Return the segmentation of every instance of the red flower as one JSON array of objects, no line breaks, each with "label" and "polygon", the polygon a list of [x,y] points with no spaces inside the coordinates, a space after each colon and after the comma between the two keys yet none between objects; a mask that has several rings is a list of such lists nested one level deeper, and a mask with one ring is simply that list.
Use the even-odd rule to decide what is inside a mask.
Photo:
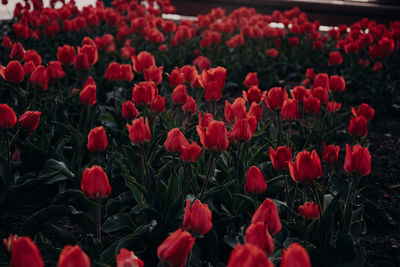
[{"label": "red flower", "polygon": [[61,79],[65,77],[65,73],[59,61],[52,61],[48,63],[47,70],[48,75],[50,80],[52,80]]},{"label": "red flower", "polygon": [[375,112],[375,110],[367,104],[366,103],[362,103],[358,108],[356,111],[353,107],[352,109],[352,112],[355,117],[362,116],[366,118],[367,120],[371,120],[374,116]]},{"label": "red flower", "polygon": [[10,61],[7,65],[7,66],[4,72],[4,76],[2,75],[5,80],[10,83],[19,83],[23,81],[25,74],[25,72],[19,61]]},{"label": "red flower", "polygon": [[282,107],[284,102],[288,99],[288,95],[286,89],[281,87],[272,87],[268,92],[268,97],[265,97],[264,100],[266,103],[269,109],[270,109],[273,111],[280,110]]},{"label": "red flower", "polygon": [[160,113],[165,111],[166,100],[165,97],[161,97],[160,95],[157,95],[154,99],[151,104],[151,110]]},{"label": "red flower", "polygon": [[74,47],[67,45],[63,45],[65,46],[59,47],[57,49],[57,58],[60,63],[64,65],[71,65],[74,63],[75,59],[75,51]]},{"label": "red flower", "polygon": [[298,120],[299,118],[299,113],[297,100],[293,99],[289,99],[285,100],[282,106],[281,115],[284,120]]},{"label": "red flower", "polygon": [[321,87],[326,89],[327,90],[331,89],[330,88],[330,81],[328,75],[325,73],[318,73],[314,78],[314,79],[313,83],[312,88]]},{"label": "red flower", "polygon": [[181,146],[181,150],[180,157],[184,162],[195,162],[199,156],[202,150],[202,148],[196,143],[198,142],[193,142],[193,143],[186,145]]},{"label": "red flower", "polygon": [[183,73],[184,77],[184,82],[192,85],[196,79],[198,75],[198,72],[195,66],[186,65],[180,68],[181,73]]},{"label": "red flower", "polygon": [[299,41],[298,37],[292,37],[288,38],[288,40],[289,46],[294,47],[298,45]]},{"label": "red flower", "polygon": [[280,264],[280,267],[295,267],[299,266],[304,267],[311,267],[311,263],[308,255],[306,250],[300,245],[297,243],[292,243],[287,250],[283,248],[283,252]]},{"label": "red flower", "polygon": [[249,116],[254,116],[256,118],[257,122],[259,122],[261,118],[261,114],[263,109],[263,107],[261,108],[260,104],[257,104],[256,102],[252,102],[250,108],[247,114]]},{"label": "red flower", "polygon": [[226,42],[226,45],[231,48],[235,48],[236,46],[243,45],[244,43],[244,39],[242,35],[238,34],[235,35],[230,39]]},{"label": "red flower", "polygon": [[177,68],[175,68],[168,76],[169,85],[172,87],[176,87],[184,83],[185,79],[184,73],[182,72]]},{"label": "red flower", "polygon": [[264,251],[260,249],[256,246],[251,244],[247,244],[242,245],[238,243],[235,248],[231,253],[227,266],[228,267],[273,267],[273,264],[268,258]]},{"label": "red flower", "polygon": [[89,257],[87,255],[78,245],[73,246],[69,245],[68,245],[66,246],[65,246],[60,255],[58,263],[58,267],[67,267],[71,266],[80,267],[89,267],[91,266]]},{"label": "red flower", "polygon": [[13,46],[13,44],[9,36],[7,35],[5,36],[4,37],[2,41],[2,46],[6,48],[11,49]]},{"label": "red flower", "polygon": [[133,80],[134,76],[131,65],[127,64],[121,64],[120,67],[121,75],[120,80],[122,81],[129,82]]},{"label": "red flower", "polygon": [[238,118],[245,118],[246,116],[246,103],[244,99],[240,97],[237,97],[233,103],[234,104],[230,104],[226,99],[225,104],[224,112],[225,114],[225,118],[228,123],[230,123],[234,121]]},{"label": "red flower", "polygon": [[[230,138],[233,142],[240,141],[249,141],[252,137],[253,133],[253,129],[252,124],[250,116],[249,118],[238,118],[236,119],[232,130],[230,133]],[[255,117],[251,117],[255,120],[255,125],[257,125],[257,123]],[[256,127],[257,126],[253,127],[256,128]]]},{"label": "red flower", "polygon": [[189,112],[193,113],[191,114],[196,114],[197,108],[196,103],[193,97],[191,96],[187,96],[186,101],[186,103],[182,106],[182,110]]},{"label": "red flower", "polygon": [[119,253],[116,258],[116,261],[117,267],[144,267],[144,264],[142,260],[136,256],[133,252],[128,250],[124,248],[121,248]]},{"label": "red flower", "polygon": [[23,46],[18,42],[17,42],[13,44],[12,50],[10,54],[10,58],[13,59],[23,59],[25,55],[25,52]]},{"label": "red flower", "polygon": [[30,62],[25,62],[23,66],[23,69],[25,73],[25,75],[29,75],[33,72],[36,67],[34,63],[32,62],[34,61],[28,61]]},{"label": "red flower", "polygon": [[212,121],[208,126],[206,130],[206,132],[203,127],[198,126],[196,127],[198,135],[199,135],[200,139],[200,141],[205,148],[211,150],[215,150],[220,152],[226,150],[229,144],[229,142],[227,136],[227,130],[226,130],[224,122],[220,121]]},{"label": "red flower", "polygon": [[336,92],[340,93],[344,91],[345,89],[345,81],[342,76],[332,75],[330,77],[330,90]]},{"label": "red flower", "polygon": [[80,93],[80,100],[81,102],[90,106],[93,106],[96,102],[96,85],[88,85],[84,87]]},{"label": "red flower", "polygon": [[298,101],[299,103],[303,103],[304,99],[305,98],[309,96],[310,96],[310,90],[308,90],[303,86],[295,86],[292,91],[291,93],[292,97]]},{"label": "red flower", "polygon": [[132,62],[133,70],[138,73],[142,73],[147,69],[154,65],[155,65],[155,60],[154,56],[150,53],[145,51],[141,51],[137,56],[132,56],[131,58]]},{"label": "red flower", "polygon": [[134,85],[132,92],[132,100],[135,105],[140,105],[151,104],[154,99],[158,94],[158,89],[154,83],[152,82],[141,82],[139,83]]},{"label": "red flower", "polygon": [[99,127],[93,128],[90,132],[88,136],[88,141],[87,146],[88,150],[92,152],[105,151],[108,145],[108,142],[106,134],[103,127],[101,126]]},{"label": "red flower", "polygon": [[272,58],[276,58],[279,54],[279,51],[278,50],[274,48],[270,48],[267,52],[267,55]]},{"label": "red flower", "polygon": [[202,128],[207,128],[209,124],[213,121],[214,121],[214,119],[212,113],[204,113],[204,116],[200,111],[199,113],[199,126]]},{"label": "red flower", "polygon": [[246,101],[250,103],[254,102],[258,103],[261,101],[262,95],[261,91],[257,85],[254,85],[249,88],[247,92],[246,91],[242,91],[243,97]]},{"label": "red flower", "polygon": [[139,114],[139,113],[132,101],[127,100],[129,101],[125,101],[122,106],[122,116],[123,118],[128,120],[135,119]]},{"label": "red flower", "polygon": [[11,128],[16,124],[17,118],[13,109],[6,104],[0,104],[0,129],[4,129]]},{"label": "red flower", "polygon": [[88,60],[90,65],[94,65],[97,62],[98,58],[98,52],[95,44],[91,45],[87,44],[85,44],[81,47],[78,47],[78,55],[83,54],[87,56]]},{"label": "red flower", "polygon": [[28,237],[18,237],[12,245],[12,251],[11,262],[10,267],[43,267],[44,263],[41,257],[39,250],[33,241]]},{"label": "red flower", "polygon": [[320,99],[320,103],[323,104],[327,104],[329,100],[329,95],[328,90],[322,87],[314,87],[311,91],[312,96],[316,97]]},{"label": "red flower", "polygon": [[163,68],[164,68],[163,66],[159,67],[155,66],[157,65],[152,65],[152,66],[145,70],[144,72],[144,76],[146,81],[153,81],[156,85],[160,84],[162,80]]},{"label": "red flower", "polygon": [[335,52],[330,52],[329,57],[328,65],[330,66],[337,65],[341,65],[343,61],[341,54],[339,51],[333,51]]},{"label": "red flower", "polygon": [[25,52],[24,61],[25,62],[33,61],[35,65],[36,66],[41,65],[42,59],[38,53],[38,52],[32,49],[30,49]]},{"label": "red flower", "polygon": [[168,151],[173,153],[177,152],[181,152],[181,150],[182,146],[187,145],[189,144],[182,132],[178,129],[180,128],[174,128],[168,132],[167,138],[164,144],[165,149]]},{"label": "red flower", "polygon": [[105,78],[109,81],[119,81],[121,78],[121,72],[120,65],[116,62],[111,62],[108,66],[105,74]]},{"label": "red flower", "polygon": [[111,187],[108,180],[108,177],[100,166],[93,166],[90,168],[86,168],[83,173],[82,178],[81,184],[81,188],[83,192],[88,198],[95,199],[101,199],[106,198],[110,195],[111,191]]},{"label": "red flower", "polygon": [[314,149],[311,154],[307,151],[303,151],[298,153],[296,157],[295,162],[289,162],[289,168],[292,179],[297,183],[308,182],[313,180],[322,176],[322,170],[319,156]]},{"label": "red flower", "polygon": [[365,176],[369,174],[371,170],[371,156],[369,151],[368,148],[364,148],[359,145],[355,145],[352,149],[350,145],[346,144],[346,153],[344,167],[345,171],[359,176]]},{"label": "red flower", "polygon": [[309,96],[304,98],[304,111],[307,113],[313,114],[317,114],[320,110],[320,99],[311,95]]},{"label": "red flower", "polygon": [[268,230],[268,225],[262,222],[257,222],[259,223],[252,224],[247,228],[245,236],[246,238],[246,242],[247,244],[251,244],[256,246],[262,250],[268,255],[272,254],[274,250],[274,242]]},{"label": "red flower", "polygon": [[309,79],[313,79],[315,77],[315,73],[313,68],[308,68],[306,71],[306,78]]},{"label": "red flower", "polygon": [[276,171],[280,172],[289,169],[288,163],[293,160],[292,159],[292,147],[289,149],[283,146],[279,146],[276,151],[271,146],[270,148],[269,155],[273,166]]},{"label": "red flower", "polygon": [[267,187],[264,177],[261,171],[255,166],[251,166],[248,171],[246,177],[246,192],[254,194],[261,193],[265,191]]},{"label": "red flower", "polygon": [[207,204],[202,204],[197,198],[193,204],[190,208],[190,200],[187,198],[185,212],[183,222],[183,228],[188,231],[195,235],[205,235],[211,230],[212,226],[212,217],[211,210],[209,209]]},{"label": "red flower", "polygon": [[186,261],[188,255],[191,250],[195,240],[191,235],[191,234],[179,228],[165,239],[165,241],[158,247],[157,252],[158,257],[162,262],[167,264],[172,267],[183,267]]},{"label": "red flower", "polygon": [[210,60],[207,58],[203,56],[198,56],[195,60],[194,58],[193,64],[197,66],[197,67],[200,71],[207,70],[211,64]]},{"label": "red flower", "polygon": [[379,72],[382,68],[382,63],[379,61],[375,62],[375,63],[373,67],[373,71],[375,72]]},{"label": "red flower", "polygon": [[349,124],[348,129],[349,134],[354,136],[358,136],[362,138],[364,138],[367,134],[367,119],[363,116],[360,116],[356,117],[352,117]]},{"label": "red flower", "polygon": [[90,66],[90,64],[88,56],[85,54],[80,53],[80,54],[77,55],[74,62],[74,68],[77,70],[87,70]]},{"label": "red flower", "polygon": [[126,125],[128,129],[129,133],[129,136],[132,142],[132,143],[137,144],[146,143],[150,141],[151,136],[150,129],[149,127],[147,117],[145,122],[144,123],[143,117],[141,117],[134,120],[133,120],[131,125],[127,124]]},{"label": "red flower", "polygon": [[313,202],[305,202],[304,205],[300,205],[298,208],[299,215],[304,218],[307,219],[313,220],[319,217],[318,205]]},{"label": "red flower", "polygon": [[244,86],[249,87],[256,85],[258,85],[258,81],[257,74],[256,72],[250,72],[252,73],[248,73],[243,83]]},{"label": "red flower", "polygon": [[280,220],[277,208],[274,202],[270,199],[266,198],[262,204],[258,207],[254,214],[252,218],[251,224],[254,224],[260,222],[264,223],[268,225],[268,230],[271,235],[274,235],[280,231],[282,226]]},{"label": "red flower", "polygon": [[32,84],[34,86],[41,90],[45,90],[47,89],[48,75],[46,68],[44,66],[40,65],[39,67],[38,65],[32,73],[29,80]]},{"label": "red flower", "polygon": [[216,101],[220,100],[222,96],[221,91],[225,85],[225,81],[227,73],[226,69],[222,67],[217,67],[212,69],[204,70],[202,73],[202,84],[205,89],[205,94],[204,96],[207,101]]},{"label": "red flower", "polygon": [[334,112],[340,109],[341,105],[341,103],[333,102],[328,102],[327,107],[327,111],[330,113]]},{"label": "red flower", "polygon": [[187,92],[187,88],[186,86],[181,84],[182,85],[178,85],[173,91],[172,96],[171,94],[171,99],[174,104],[185,104],[186,100],[187,96],[188,98]]},{"label": "red flower", "polygon": [[328,164],[330,164],[332,165],[336,163],[338,158],[339,150],[340,152],[340,147],[338,146],[330,145],[326,146],[325,140],[323,143],[323,148],[322,161]]},{"label": "red flower", "polygon": [[22,128],[28,131],[32,131],[36,129],[38,125],[41,113],[42,112],[36,111],[26,111],[25,113],[18,118],[18,122],[21,128]]}]

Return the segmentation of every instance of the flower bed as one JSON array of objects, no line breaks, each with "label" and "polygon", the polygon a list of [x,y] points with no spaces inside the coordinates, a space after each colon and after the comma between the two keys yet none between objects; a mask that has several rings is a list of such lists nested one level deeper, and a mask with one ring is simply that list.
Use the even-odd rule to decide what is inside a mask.
[{"label": "flower bed", "polygon": [[2,40],[0,77],[0,127],[3,133],[0,163],[2,176],[0,202],[5,208],[16,194],[22,195],[34,191],[47,202],[40,210],[28,214],[19,232],[12,233],[4,242],[11,254],[7,259],[14,266],[43,266],[45,260],[48,264],[88,266],[92,263],[101,266],[197,266],[292,266],[296,263],[302,266],[362,266],[365,260],[362,238],[366,231],[364,209],[376,209],[372,201],[356,198],[365,185],[365,178],[372,171],[367,129],[376,113],[398,108],[400,22],[392,22],[389,27],[364,19],[349,26],[343,25],[324,31],[297,8],[268,15],[257,14],[254,9],[240,8],[228,15],[220,7],[194,20],[171,21],[160,16],[174,11],[172,4],[166,0],[143,4],[133,1],[115,1],[108,8],[101,2],[79,11],[73,3],[63,4],[61,8],[44,8],[38,0],[16,6],[13,20],[2,26],[11,30]]}]

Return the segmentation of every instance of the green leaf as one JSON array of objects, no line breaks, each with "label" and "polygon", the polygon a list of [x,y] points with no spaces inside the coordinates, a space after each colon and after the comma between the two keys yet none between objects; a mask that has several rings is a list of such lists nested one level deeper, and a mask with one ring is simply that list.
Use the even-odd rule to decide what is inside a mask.
[{"label": "green leaf", "polygon": [[134,225],[128,213],[120,213],[115,215],[108,218],[104,223],[102,227],[103,231],[107,233],[115,232],[119,230],[126,229],[133,229]]}]

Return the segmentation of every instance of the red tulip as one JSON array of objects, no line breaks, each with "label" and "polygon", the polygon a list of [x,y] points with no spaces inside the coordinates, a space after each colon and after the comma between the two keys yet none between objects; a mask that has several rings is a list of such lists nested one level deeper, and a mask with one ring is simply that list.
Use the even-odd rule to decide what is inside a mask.
[{"label": "red tulip", "polygon": [[226,99],[225,103],[225,107],[224,111],[226,120],[229,124],[230,123],[236,120],[234,119],[241,118],[245,118],[246,116],[246,102],[243,98],[240,97],[236,98],[232,105]]},{"label": "red tulip", "polygon": [[310,259],[307,252],[302,246],[297,243],[292,243],[287,250],[283,248],[283,252],[280,264],[280,267],[299,267],[297,266],[306,267],[311,267],[311,264]]},{"label": "red tulip", "polygon": [[323,162],[327,163],[332,165],[336,163],[340,149],[340,147],[339,146],[329,145],[327,147],[324,140],[323,145],[323,153],[322,158]]},{"label": "red tulip", "polygon": [[251,105],[247,114],[247,116],[253,116],[255,117],[257,122],[259,122],[260,121],[263,108],[263,107],[260,106],[260,104],[258,104],[255,102],[254,101]]},{"label": "red tulip", "polygon": [[259,223],[252,224],[247,228],[245,236],[247,244],[251,244],[256,246],[262,250],[268,255],[272,254],[274,250],[274,242],[268,230],[268,225],[262,222],[257,222]]},{"label": "red tulip", "polygon": [[293,99],[288,99],[284,101],[281,112],[281,115],[284,120],[298,120],[299,118],[299,113],[297,100]]},{"label": "red tulip", "polygon": [[375,72],[379,72],[382,68],[382,63],[379,61],[375,62],[375,63],[373,67],[373,71]]},{"label": "red tulip", "polygon": [[23,46],[18,42],[17,42],[13,44],[12,50],[10,54],[10,58],[13,59],[23,59],[25,56],[25,52]]},{"label": "red tulip", "polygon": [[279,54],[279,51],[278,50],[274,48],[270,48],[267,52],[267,55],[272,58],[276,58]]},{"label": "red tulip", "polygon": [[252,73],[248,73],[243,83],[244,86],[249,87],[256,85],[258,86],[258,80],[257,73],[255,72],[250,72]]},{"label": "red tulip", "polygon": [[59,47],[57,49],[57,58],[60,63],[64,65],[71,65],[74,63],[75,59],[75,52],[74,47],[67,45],[63,45],[65,46]]},{"label": "red tulip", "polygon": [[202,127],[198,126],[196,127],[198,135],[199,135],[200,139],[200,141],[205,148],[211,150],[219,151],[220,152],[226,150],[229,144],[229,142],[227,136],[227,130],[226,130],[224,122],[220,121],[212,121],[208,126],[205,131]]},{"label": "red tulip", "polygon": [[149,68],[154,65],[155,65],[155,60],[154,56],[150,53],[145,51],[141,51],[137,56],[133,56],[131,57],[133,69],[136,73],[142,73]]},{"label": "red tulip", "polygon": [[195,235],[205,235],[211,230],[212,226],[212,216],[211,211],[206,204],[201,203],[197,198],[190,208],[190,200],[187,198],[186,203],[185,213],[183,223],[183,228],[188,231]]},{"label": "red tulip", "polygon": [[2,46],[6,48],[11,49],[13,45],[13,44],[9,36],[7,35],[5,36],[4,37],[2,41]]},{"label": "red tulip", "polygon": [[264,177],[261,171],[255,166],[251,166],[248,171],[246,177],[246,191],[249,193],[256,194],[261,193],[265,191],[267,187]]},{"label": "red tulip", "polygon": [[171,99],[174,104],[185,104],[186,100],[187,96],[188,98],[187,92],[187,88],[186,86],[181,84],[182,85],[178,85],[173,91],[172,96],[171,94]]},{"label": "red tulip", "polygon": [[352,112],[355,117],[362,116],[366,118],[367,120],[371,120],[374,116],[375,112],[375,110],[367,104],[366,103],[362,103],[358,108],[357,110],[353,108],[352,107]]},{"label": "red tulip", "polygon": [[141,117],[134,120],[133,120],[131,125],[127,124],[126,125],[128,129],[129,133],[129,136],[132,142],[132,143],[137,144],[146,143],[150,141],[151,136],[150,129],[149,127],[147,117],[145,122],[144,123],[143,117]]},{"label": "red tulip", "polygon": [[144,267],[144,264],[142,260],[136,256],[133,252],[128,250],[124,248],[121,248],[119,253],[116,258],[116,261],[117,267]]},{"label": "red tulip", "polygon": [[312,96],[319,98],[321,104],[327,104],[329,100],[329,95],[328,90],[322,87],[314,87],[311,91]]},{"label": "red tulip", "polygon": [[332,75],[330,77],[330,90],[336,92],[340,93],[344,91],[345,89],[345,81],[343,77],[342,76]]},{"label": "red tulip", "polygon": [[169,85],[172,87],[178,87],[178,86],[183,84],[185,80],[185,78],[184,73],[179,70],[181,69],[175,68],[168,76]]},{"label": "red tulip", "polygon": [[242,91],[243,97],[246,101],[250,103],[254,102],[259,103],[262,99],[262,93],[260,89],[259,89],[257,85],[250,87],[246,93],[246,91]]},{"label": "red tulip", "polygon": [[308,68],[306,71],[306,78],[309,79],[313,79],[315,77],[315,73],[313,68]]},{"label": "red tulip", "polygon": [[288,40],[289,46],[294,47],[298,45],[299,41],[298,37],[292,37],[288,38]]},{"label": "red tulip", "polygon": [[369,174],[371,169],[371,156],[369,151],[368,148],[364,148],[359,145],[355,145],[352,149],[350,145],[346,144],[346,153],[344,167],[345,171],[359,176],[365,176]]},{"label": "red tulip", "polygon": [[189,84],[192,86],[193,82],[194,83],[198,76],[198,72],[195,66],[186,65],[180,68],[181,73],[183,73],[184,77],[184,82]]},{"label": "red tulip", "polygon": [[207,58],[203,56],[198,56],[195,60],[194,58],[193,64],[196,65],[199,70],[200,71],[207,70],[211,64],[210,60]]},{"label": "red tulip", "polygon": [[10,267],[43,267],[44,263],[40,254],[39,250],[33,241],[28,237],[18,237],[12,245],[12,251],[11,262]]},{"label": "red tulip", "polygon": [[288,163],[292,161],[292,145],[289,149],[283,146],[281,146],[277,148],[276,153],[273,148],[274,147],[270,147],[269,155],[273,166],[276,171],[280,172],[289,169],[289,167]]},{"label": "red tulip", "polygon": [[181,146],[181,150],[180,157],[184,162],[195,162],[199,156],[202,150],[202,148],[196,143],[198,142],[193,142],[193,143]]},{"label": "red tulip", "polygon": [[304,100],[304,104],[303,109],[304,107],[304,112],[312,114],[317,114],[320,110],[321,105],[320,103],[320,99],[311,95],[312,96],[305,97]]},{"label": "red tulip", "polygon": [[274,235],[280,231],[282,226],[280,220],[277,208],[274,202],[270,199],[266,198],[262,204],[258,207],[253,216],[250,224],[254,224],[260,222],[264,223],[268,225],[268,230],[271,235]]},{"label": "red tulip", "polygon": [[195,100],[192,96],[187,96],[185,104],[182,106],[182,110],[185,111],[189,112],[193,114],[196,114],[197,112],[197,108]]},{"label": "red tulip", "polygon": [[4,129],[11,128],[16,124],[17,120],[17,118],[13,109],[6,104],[0,104],[0,129]]},{"label": "red tulip", "polygon": [[93,106],[96,102],[96,85],[86,85],[88,86],[84,87],[80,93],[80,100],[81,102],[90,106]]},{"label": "red tulip", "polygon": [[139,113],[132,101],[128,100],[129,101],[125,101],[122,106],[122,116],[124,119],[131,120],[136,118],[137,116],[138,118]]},{"label": "red tulip", "polygon": [[328,102],[327,107],[327,112],[332,113],[340,109],[341,105],[341,103],[333,102]]},{"label": "red tulip", "polygon": [[18,118],[18,122],[21,128],[22,128],[28,131],[32,131],[36,129],[38,125],[41,113],[42,112],[36,111],[26,111],[25,113]]},{"label": "red tulip", "polygon": [[182,146],[189,145],[189,144],[182,132],[178,129],[180,128],[174,128],[168,132],[167,138],[164,144],[165,149],[170,152],[174,153],[177,152],[181,152],[181,150]]},{"label": "red tulip", "polygon": [[81,188],[83,192],[88,198],[95,199],[101,199],[106,198],[110,195],[111,191],[111,187],[108,180],[108,177],[100,166],[93,166],[90,168],[86,168],[83,173],[82,178],[81,184]]},{"label": "red tulip", "polygon": [[160,113],[165,111],[166,100],[165,97],[161,97],[160,95],[157,95],[154,99],[151,104],[151,110]]},{"label": "red tulip", "polygon": [[284,102],[288,99],[288,95],[286,89],[281,87],[272,87],[268,92],[268,97],[265,97],[264,100],[266,103],[269,109],[270,109],[273,111],[280,110],[282,107]]},{"label": "red tulip", "polygon": [[202,84],[205,89],[205,94],[204,96],[207,101],[217,101],[221,99],[222,95],[221,91],[225,85],[225,81],[227,73],[226,69],[222,67],[217,67],[212,69],[204,70],[202,73]]},{"label": "red tulip", "polygon": [[335,52],[330,52],[329,57],[328,65],[331,66],[338,65],[342,64],[343,60],[343,59],[340,52],[338,51],[333,51]]},{"label": "red tulip", "polygon": [[364,138],[367,134],[367,119],[363,116],[360,116],[356,117],[352,117],[349,124],[348,129],[349,134],[353,136],[360,136],[358,137]]},{"label": "red tulip", "polygon": [[203,113],[199,112],[199,126],[202,128],[207,128],[210,123],[214,120],[212,113],[204,113],[204,116]]},{"label": "red tulip", "polygon": [[69,245],[68,245],[66,246],[65,246],[60,255],[58,263],[58,267],[68,267],[72,266],[77,267],[89,267],[91,266],[89,257],[87,255],[78,245],[73,246]]},{"label": "red tulip", "polygon": [[32,73],[29,80],[32,84],[34,86],[41,90],[45,90],[47,89],[48,75],[47,71],[45,67],[41,65],[38,65]]},{"label": "red tulip", "polygon": [[321,87],[327,90],[331,89],[330,88],[330,81],[328,75],[325,73],[318,73],[314,78],[314,79],[313,83],[312,88]]},{"label": "red tulip", "polygon": [[158,94],[158,89],[156,86],[153,82],[141,82],[139,83],[134,85],[134,87],[132,91],[132,100],[135,105],[140,105],[151,104],[154,99]]},{"label": "red tulip", "polygon": [[144,72],[144,76],[146,81],[153,81],[156,85],[160,84],[162,80],[163,68],[164,68],[163,66],[159,67],[155,66],[157,65],[152,65],[152,66],[145,70]]},{"label": "red tulip", "polygon": [[264,251],[254,245],[245,243],[247,244],[242,245],[238,243],[235,248],[231,253],[227,266],[228,267],[273,267],[273,264],[268,258]]},{"label": "red tulip", "polygon": [[41,65],[42,61],[42,59],[38,52],[32,49],[30,49],[25,52],[24,61],[25,62],[33,61],[35,65],[36,66],[37,66]]},{"label": "red tulip", "polygon": [[79,53],[76,57],[74,63],[74,68],[77,70],[86,70],[90,67],[90,63],[89,59],[87,55],[82,53]]},{"label": "red tulip", "polygon": [[84,44],[82,47],[78,47],[78,55],[83,54],[87,56],[88,60],[90,65],[94,65],[97,62],[98,58],[98,51],[95,44],[90,45],[88,44]]},{"label": "red tulip", "polygon": [[94,152],[105,151],[108,145],[108,142],[106,134],[103,127],[101,126],[99,127],[93,128],[90,132],[88,136],[88,140],[87,147],[89,151]]},{"label": "red tulip", "polygon": [[243,45],[244,43],[244,39],[242,35],[238,34],[235,35],[230,39],[226,42],[226,45],[231,48],[235,48],[237,46]]},{"label": "red tulip", "polygon": [[304,218],[307,219],[313,220],[319,217],[318,205],[313,202],[305,202],[304,205],[300,205],[298,208],[299,215]]},{"label": "red tulip", "polygon": [[10,83],[19,83],[23,81],[25,74],[25,72],[19,61],[10,61],[7,65],[6,69],[4,71],[4,76],[2,75],[5,80]]},{"label": "red tulip", "polygon": [[65,73],[59,61],[52,61],[48,63],[47,70],[48,75],[50,80],[52,80],[61,79],[65,77]]},{"label": "red tulip", "polygon": [[[253,133],[252,129],[253,129],[251,121],[251,120],[250,116],[249,118],[238,118],[236,119],[232,130],[230,134],[230,138],[236,142],[237,141],[249,141],[252,137]],[[255,117],[251,117],[255,120],[255,130],[257,123]]]},{"label": "red tulip", "polygon": [[298,153],[296,157],[295,162],[289,162],[289,168],[292,179],[297,183],[308,182],[313,180],[322,176],[322,170],[319,156],[314,149],[311,154],[307,151],[303,151]]},{"label": "red tulip", "polygon": [[25,62],[23,66],[23,70],[24,70],[26,76],[30,75],[34,70],[36,67],[34,63],[32,62],[34,61],[28,61],[30,62]]},{"label": "red tulip", "polygon": [[308,90],[303,86],[295,86],[292,91],[291,93],[292,97],[298,101],[299,103],[303,103],[304,99],[305,98],[309,97],[311,93],[310,94],[310,90]]},{"label": "red tulip", "polygon": [[183,267],[186,261],[188,255],[191,250],[195,240],[191,235],[191,234],[179,228],[165,239],[165,241],[158,247],[157,252],[158,257],[162,262],[167,264],[172,267]]}]

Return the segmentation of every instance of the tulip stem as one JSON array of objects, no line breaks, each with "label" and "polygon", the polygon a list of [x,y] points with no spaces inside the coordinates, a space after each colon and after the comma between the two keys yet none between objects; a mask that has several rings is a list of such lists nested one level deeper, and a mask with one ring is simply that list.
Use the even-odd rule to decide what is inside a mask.
[{"label": "tulip stem", "polygon": [[145,177],[146,175],[146,184],[145,182],[146,190],[150,189],[149,188],[149,181],[150,183],[149,173],[148,164],[144,145],[140,145],[141,152],[142,164],[142,169],[143,175],[142,179],[144,183]]},{"label": "tulip stem", "polygon": [[96,220],[97,224],[96,226],[97,234],[97,238],[101,244],[101,199],[99,198],[97,199],[96,200]]},{"label": "tulip stem", "polygon": [[204,193],[209,179],[211,168],[213,164],[214,158],[214,154],[212,154],[210,160],[210,161],[207,172],[206,177],[206,178],[202,187],[201,192],[199,196],[199,199],[201,199]]},{"label": "tulip stem", "polygon": [[284,174],[285,192],[286,190],[286,202],[289,207],[289,190],[287,176],[286,171]]},{"label": "tulip stem", "polygon": [[116,92],[116,87],[114,84],[113,89],[114,107],[115,115],[115,119],[117,119],[117,107]]},{"label": "tulip stem", "polygon": [[239,180],[240,164],[240,158],[242,143],[243,142],[239,141],[238,146],[237,159],[236,174],[237,190],[238,192],[239,190],[240,183]]},{"label": "tulip stem", "polygon": [[313,181],[312,185],[312,189],[314,193],[318,206],[319,216],[320,216],[320,220],[322,220],[322,208],[320,199],[318,193],[316,189],[315,183]]},{"label": "tulip stem", "polygon": [[282,133],[282,122],[281,117],[279,111],[277,111],[277,114],[276,112],[278,119],[278,136],[277,145],[278,147],[281,143]]},{"label": "tulip stem", "polygon": [[351,217],[352,211],[351,204],[352,192],[354,188],[355,182],[354,180],[357,178],[353,178],[350,185],[350,189],[349,189],[345,205],[344,213],[345,217],[345,221],[343,231],[344,233],[348,233],[351,223]]},{"label": "tulip stem", "polygon": [[[307,220],[304,216],[303,220],[304,226],[304,245],[305,249],[307,247],[308,235],[308,229]],[[308,185],[304,185],[303,188],[303,202],[304,204],[307,200],[307,195]]]},{"label": "tulip stem", "polygon": [[10,149],[10,145],[8,135],[8,130],[5,130],[4,133],[5,138],[6,142],[7,152],[7,176],[8,178],[5,184],[6,188],[7,187],[9,182],[10,182],[11,178],[11,170]]}]

